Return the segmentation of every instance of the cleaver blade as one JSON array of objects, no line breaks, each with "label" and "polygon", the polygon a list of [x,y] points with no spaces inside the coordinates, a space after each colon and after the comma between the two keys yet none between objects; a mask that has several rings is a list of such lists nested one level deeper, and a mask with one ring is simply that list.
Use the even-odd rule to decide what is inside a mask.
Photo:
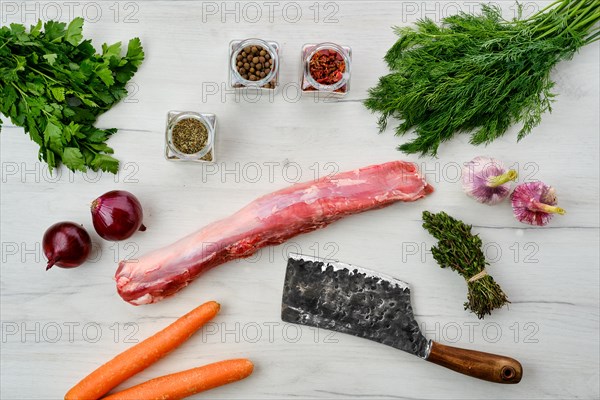
[{"label": "cleaver blade", "polygon": [[410,286],[405,282],[384,274],[337,261],[297,254],[290,254],[287,265],[282,302],[282,321],[315,327],[353,335],[390,346],[467,375],[498,383],[516,383],[520,381],[522,374],[521,364],[512,358],[470,350],[447,346],[426,339],[422,333],[414,316],[410,299]]}]

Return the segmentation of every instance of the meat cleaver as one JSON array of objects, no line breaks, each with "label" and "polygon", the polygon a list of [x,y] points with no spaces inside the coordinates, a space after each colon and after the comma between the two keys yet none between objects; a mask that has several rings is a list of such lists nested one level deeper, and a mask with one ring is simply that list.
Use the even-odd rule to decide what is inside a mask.
[{"label": "meat cleaver", "polygon": [[496,383],[518,383],[522,376],[522,366],[517,360],[503,356],[447,346],[425,338],[414,317],[410,300],[410,288],[408,284],[400,280],[369,270],[331,260],[296,254],[290,254],[288,261],[284,286],[282,304],[282,319],[287,322],[311,326],[349,334],[368,339],[399,349],[460,373]]}]

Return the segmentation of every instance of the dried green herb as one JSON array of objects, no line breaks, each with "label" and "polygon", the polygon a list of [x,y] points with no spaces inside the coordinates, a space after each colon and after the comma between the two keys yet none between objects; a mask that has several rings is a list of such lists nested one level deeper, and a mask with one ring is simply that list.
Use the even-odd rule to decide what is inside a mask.
[{"label": "dried green herb", "polygon": [[365,106],[380,115],[379,126],[383,132],[390,117],[403,121],[396,129],[396,135],[403,135],[414,129],[417,138],[399,146],[399,150],[409,153],[436,155],[439,145],[459,133],[471,133],[471,144],[489,143],[503,135],[512,124],[522,123],[518,138],[522,138],[541,122],[542,114],[551,110],[553,82],[549,74],[558,62],[570,59],[583,46],[600,39],[600,31],[596,23],[600,20],[600,0],[558,0],[529,18],[504,19],[499,7],[483,5],[481,16],[462,13],[445,18],[440,25],[429,19],[418,20],[415,27],[399,27],[394,29],[399,38],[384,57],[392,73],[380,78],[378,85],[370,90]]},{"label": "dried green herb", "polygon": [[424,228],[438,240],[438,245],[431,248],[432,256],[443,269],[448,267],[457,272],[467,281],[468,291],[467,300],[464,304],[465,309],[469,309],[481,319],[487,314],[491,315],[492,310],[501,307],[510,302],[501,288],[485,270],[487,263],[482,248],[482,242],[478,235],[472,235],[471,230],[472,226],[455,219],[444,212],[440,212],[436,214],[424,211],[422,215]]},{"label": "dried green herb", "polygon": [[173,143],[178,150],[186,154],[194,154],[199,152],[205,147],[208,140],[208,131],[204,124],[199,120],[192,118],[187,118],[178,122],[173,128],[172,137],[173,139]]}]

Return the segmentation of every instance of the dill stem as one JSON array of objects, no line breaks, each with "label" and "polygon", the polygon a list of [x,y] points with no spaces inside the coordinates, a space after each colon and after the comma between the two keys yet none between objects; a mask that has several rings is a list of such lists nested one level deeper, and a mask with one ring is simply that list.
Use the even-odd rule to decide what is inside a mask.
[{"label": "dill stem", "polygon": [[584,21],[592,21],[597,18],[598,18],[598,15],[592,12],[591,17],[590,15],[590,11],[593,11],[595,7],[596,8],[599,7],[592,3],[585,9],[582,12],[574,21],[570,22],[569,26],[573,25],[575,25],[571,27],[576,30],[578,29],[578,28],[581,24],[580,20],[589,17]]},{"label": "dill stem", "polygon": [[600,39],[600,30],[596,30],[594,34],[592,34],[586,38],[585,43],[586,44],[592,43]]},{"label": "dill stem", "polygon": [[600,20],[600,13],[595,13],[597,14],[593,14],[590,16],[585,20],[576,25],[573,29],[576,30],[584,30],[584,31],[588,29]]},{"label": "dill stem", "polygon": [[[543,19],[535,25],[534,31],[542,34],[536,37],[536,39],[541,39],[562,28],[560,35],[562,35],[569,31],[579,29],[579,25],[574,25],[582,19],[587,17],[592,10],[597,7],[593,2],[589,3],[585,0],[578,0],[576,6],[574,6],[568,2],[553,10]],[[558,19],[557,16],[562,16],[564,7],[562,6],[566,6],[567,12],[564,19]],[[548,20],[552,20],[549,24],[545,24]]]},{"label": "dill stem", "polygon": [[[556,8],[546,13],[541,12],[532,17],[527,20],[527,22],[531,21],[531,22],[535,21],[534,26],[534,31],[540,31],[538,30],[546,31],[548,28],[556,25],[555,20],[557,14],[562,13],[565,8],[570,8],[571,6],[568,0]],[[542,18],[540,20],[536,21],[541,15]],[[550,6],[543,9],[546,10],[551,7]],[[576,10],[581,4],[579,2],[579,6],[574,9]],[[549,27],[547,22],[550,21]],[[576,1],[582,1],[578,0]]]},{"label": "dill stem", "polygon": [[567,5],[568,5],[568,0],[557,0],[540,10],[528,19],[533,20],[537,18],[542,15],[545,15],[546,11],[554,7],[558,4],[560,3],[560,6],[559,6],[555,9],[553,11],[559,10],[563,8]]}]

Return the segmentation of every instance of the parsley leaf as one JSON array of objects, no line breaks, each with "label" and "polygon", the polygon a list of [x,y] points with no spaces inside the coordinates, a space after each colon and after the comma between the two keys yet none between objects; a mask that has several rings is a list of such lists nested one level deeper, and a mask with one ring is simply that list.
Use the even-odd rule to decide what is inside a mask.
[{"label": "parsley leaf", "polygon": [[46,54],[42,56],[43,58],[47,60],[48,64],[53,65],[56,60],[57,56],[57,54],[53,53],[51,54]]},{"label": "parsley leaf", "polygon": [[116,173],[118,170],[118,161],[112,157],[108,155],[102,154],[97,154],[92,162],[93,167],[94,166],[95,170],[100,169],[105,172],[109,172]]},{"label": "parsley leaf", "polygon": [[60,127],[60,123],[49,122],[46,127],[44,131],[44,141],[47,146],[56,153],[61,153],[63,149],[63,144],[61,139],[62,133]]},{"label": "parsley leaf", "polygon": [[100,79],[104,82],[106,86],[110,86],[114,84],[114,78],[112,74],[112,71],[107,67],[109,66],[100,66],[96,71],[96,73]]},{"label": "parsley leaf", "polygon": [[74,46],[77,46],[79,42],[83,39],[82,30],[84,19],[80,17],[76,17],[78,18],[73,19],[69,25],[68,25],[65,37],[65,40]]},{"label": "parsley leaf", "polygon": [[50,170],[63,163],[68,169],[84,171],[88,168],[117,173],[119,161],[112,157],[113,149],[105,143],[117,129],[100,129],[93,126],[98,117],[127,95],[126,85],[143,61],[144,55],[140,40],[136,38],[129,41],[125,57],[121,55],[122,47],[120,42],[110,45],[102,44],[102,54],[97,54],[90,41],[82,38],[83,18],[76,18],[68,24],[55,21],[39,22],[30,28],[29,34],[23,25],[16,24],[0,27],[0,112],[11,120],[13,124],[23,127],[33,141],[39,145],[38,158],[46,162]]},{"label": "parsley leaf", "polygon": [[144,58],[144,54],[140,39],[139,38],[135,38],[130,40],[128,47],[126,56],[129,61],[136,67],[140,66]]},{"label": "parsley leaf", "polygon": [[72,147],[68,147],[64,149],[62,158],[62,162],[71,170],[77,170],[84,171],[86,170],[85,166],[85,162],[82,154],[79,149]]},{"label": "parsley leaf", "polygon": [[[66,24],[59,22],[50,20],[44,24],[44,28],[43,39],[49,43],[61,41],[64,36]],[[24,26],[20,25],[23,29],[24,31]],[[16,25],[15,23],[10,25]]]}]

